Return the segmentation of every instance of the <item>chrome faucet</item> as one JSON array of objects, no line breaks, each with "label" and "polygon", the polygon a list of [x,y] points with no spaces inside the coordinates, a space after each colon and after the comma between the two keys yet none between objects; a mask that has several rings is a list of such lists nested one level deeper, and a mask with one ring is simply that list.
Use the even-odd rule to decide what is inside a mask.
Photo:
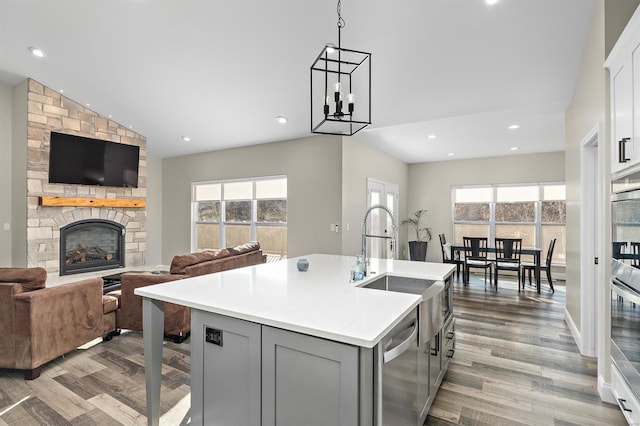
[{"label": "chrome faucet", "polygon": [[[396,257],[397,251],[396,247],[398,227],[392,211],[386,206],[378,204],[371,207],[366,211],[362,225],[362,254],[365,265],[365,275],[366,277],[369,261],[367,254],[367,238],[374,238],[391,239],[391,248],[394,260]],[[372,210],[376,209],[381,209],[387,212],[392,221],[392,236],[384,235],[371,235],[366,233],[367,220]]]}]

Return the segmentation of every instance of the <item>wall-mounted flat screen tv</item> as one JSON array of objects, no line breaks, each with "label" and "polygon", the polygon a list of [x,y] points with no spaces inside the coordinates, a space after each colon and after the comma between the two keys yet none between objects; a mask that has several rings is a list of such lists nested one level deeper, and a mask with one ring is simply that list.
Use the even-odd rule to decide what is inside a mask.
[{"label": "wall-mounted flat screen tv", "polygon": [[95,185],[117,187],[138,187],[139,147],[102,140],[55,132],[51,132],[50,143],[49,170],[49,183]]}]

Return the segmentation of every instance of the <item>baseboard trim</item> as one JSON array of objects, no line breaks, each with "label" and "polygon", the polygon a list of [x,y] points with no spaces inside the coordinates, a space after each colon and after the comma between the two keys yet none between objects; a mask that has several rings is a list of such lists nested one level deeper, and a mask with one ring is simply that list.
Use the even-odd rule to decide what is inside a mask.
[{"label": "baseboard trim", "polygon": [[584,355],[583,351],[582,342],[582,338],[581,334],[579,330],[576,326],[570,314],[565,307],[564,314],[564,318],[569,328],[579,350],[582,356]]},{"label": "baseboard trim", "polygon": [[597,389],[599,394],[602,401],[616,405],[618,404],[613,394],[612,389],[611,383],[607,383],[602,375],[598,375],[597,385]]}]

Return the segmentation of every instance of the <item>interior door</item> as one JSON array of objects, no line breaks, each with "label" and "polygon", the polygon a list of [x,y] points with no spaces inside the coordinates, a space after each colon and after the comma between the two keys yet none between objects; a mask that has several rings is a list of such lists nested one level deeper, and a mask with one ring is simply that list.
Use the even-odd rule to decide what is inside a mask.
[{"label": "interior door", "polygon": [[[371,179],[367,179],[367,208],[377,205],[383,205],[393,212],[395,218],[397,221],[398,201],[398,196],[399,190],[397,185]],[[390,237],[393,235],[393,224],[392,219],[383,209],[376,209],[371,211],[367,225],[368,225],[367,234]],[[367,238],[367,252],[371,258],[394,258],[394,253],[391,246],[391,239],[375,238]]]}]

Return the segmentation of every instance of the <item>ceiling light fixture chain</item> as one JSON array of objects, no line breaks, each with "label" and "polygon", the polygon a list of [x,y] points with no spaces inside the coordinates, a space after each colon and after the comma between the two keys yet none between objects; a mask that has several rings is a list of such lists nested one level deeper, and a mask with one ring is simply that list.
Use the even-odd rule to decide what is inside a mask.
[{"label": "ceiling light fixture chain", "polygon": [[[334,117],[341,119],[345,115],[342,111],[343,103],[342,95],[341,78],[341,52],[341,29],[345,27],[346,24],[344,20],[341,15],[341,0],[338,0],[337,3],[337,9],[336,7],[338,18],[337,22],[338,32],[338,44],[337,83],[335,87],[335,101],[336,105],[335,110]],[[328,113],[327,108],[325,108],[325,115],[329,114]],[[352,113],[353,107],[353,102],[350,106]],[[328,99],[325,105],[328,106]]]},{"label": "ceiling light fixture chain", "polygon": [[344,19],[342,18],[341,13],[341,0],[338,0],[337,5],[337,10],[338,18],[337,25],[339,29],[342,28],[344,28],[346,24]]}]

